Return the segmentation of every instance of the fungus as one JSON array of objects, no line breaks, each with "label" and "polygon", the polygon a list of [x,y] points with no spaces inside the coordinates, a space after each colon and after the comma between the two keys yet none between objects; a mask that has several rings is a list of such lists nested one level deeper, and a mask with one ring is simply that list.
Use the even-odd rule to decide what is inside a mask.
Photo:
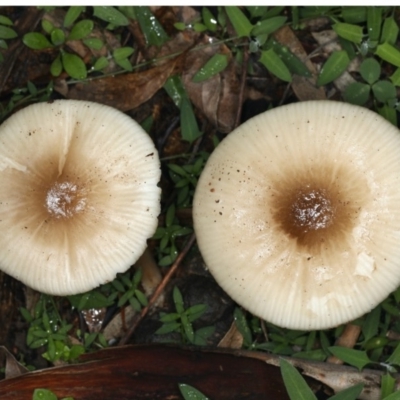
[{"label": "fungus", "polygon": [[210,157],[200,178],[196,189],[193,207],[194,226],[199,247],[208,268],[222,288],[238,303],[255,315],[282,327],[305,330],[330,328],[352,320],[371,310],[400,284],[400,136],[397,128],[375,113],[364,108],[334,101],[312,101],[283,106],[266,112],[251,119],[232,132],[216,149]]},{"label": "fungus", "polygon": [[157,152],[150,138],[140,126],[128,116],[113,108],[91,102],[68,100],[58,100],[51,103],[40,103],[29,106],[17,112],[0,126],[0,269],[38,291],[56,295],[66,295],[84,292],[113,279],[117,273],[126,271],[140,256],[146,247],[146,240],[155,232],[159,210],[160,190],[157,186],[160,176],[160,167]]}]

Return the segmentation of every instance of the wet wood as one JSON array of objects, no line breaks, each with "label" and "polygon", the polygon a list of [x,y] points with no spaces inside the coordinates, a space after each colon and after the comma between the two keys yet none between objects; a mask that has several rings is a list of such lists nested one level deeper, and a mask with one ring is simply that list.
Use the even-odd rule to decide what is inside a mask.
[{"label": "wet wood", "polygon": [[162,400],[182,399],[178,387],[179,382],[194,386],[210,398],[221,400],[236,400],[265,399],[284,400],[288,399],[279,368],[256,359],[241,357],[221,351],[183,349],[165,345],[140,345],[136,346],[126,346],[108,349],[84,356],[82,363],[32,372],[16,378],[7,379],[0,382],[0,399],[5,400],[31,400],[34,388],[46,388],[51,390],[59,397],[72,396],[76,400],[115,400],[138,400],[143,399]]}]

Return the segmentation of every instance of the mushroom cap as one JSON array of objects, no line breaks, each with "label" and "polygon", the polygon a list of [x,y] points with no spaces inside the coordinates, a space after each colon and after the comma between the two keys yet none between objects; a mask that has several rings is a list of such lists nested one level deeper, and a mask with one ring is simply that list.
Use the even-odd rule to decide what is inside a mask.
[{"label": "mushroom cap", "polygon": [[225,138],[211,155],[199,180],[195,194],[193,208],[194,226],[199,247],[208,268],[222,288],[238,303],[255,315],[282,327],[305,330],[330,328],[357,318],[372,309],[400,284],[400,137],[398,129],[377,114],[364,108],[334,101],[310,101],[283,106],[263,113],[244,123]]},{"label": "mushroom cap", "polygon": [[56,295],[66,295],[84,292],[113,279],[117,273],[126,271],[139,257],[146,247],[146,240],[155,232],[159,210],[160,187],[156,187],[160,177],[160,165],[157,152],[151,139],[135,121],[116,109],[92,102],[69,100],[58,100],[51,103],[40,103],[29,106],[15,113],[0,126],[0,269],[40,292]]}]

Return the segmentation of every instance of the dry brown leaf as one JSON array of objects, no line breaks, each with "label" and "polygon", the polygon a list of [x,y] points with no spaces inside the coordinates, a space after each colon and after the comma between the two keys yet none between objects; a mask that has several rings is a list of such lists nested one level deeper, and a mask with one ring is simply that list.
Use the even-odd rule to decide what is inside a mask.
[{"label": "dry brown leaf", "polygon": [[174,72],[179,56],[165,64],[140,72],[127,73],[122,75],[110,76],[94,80],[87,83],[80,83],[74,86],[69,92],[66,97],[69,99],[75,99],[92,101],[108,105],[116,108],[124,112],[136,108],[151,98],[164,84],[167,79]]},{"label": "dry brown leaf", "polygon": [[223,337],[218,344],[218,347],[223,348],[237,349],[241,349],[243,344],[243,336],[238,329],[235,321],[233,321],[230,328]]},{"label": "dry brown leaf", "polygon": [[[234,126],[238,107],[240,87],[234,64],[230,50],[224,45],[218,46],[206,46],[201,48],[195,49],[188,54],[185,61],[185,68],[182,77],[184,84],[190,99],[197,109],[202,112],[211,123],[219,130],[224,133],[230,132]],[[228,57],[229,63],[225,70],[205,81],[198,83],[192,81],[193,77],[198,71],[211,57],[217,53],[224,54]],[[208,37],[204,37],[202,44],[206,44],[210,42]]]},{"label": "dry brown leaf", "polygon": [[306,66],[312,74],[311,78],[303,77],[305,76],[293,75],[292,88],[297,98],[302,101],[313,100],[325,100],[326,98],[325,92],[323,87],[318,88],[316,85],[317,75],[317,71],[313,63],[308,59],[308,55],[304,49],[301,43],[289,26],[284,26],[274,34],[275,39],[281,44],[288,47],[290,51],[300,59]]}]

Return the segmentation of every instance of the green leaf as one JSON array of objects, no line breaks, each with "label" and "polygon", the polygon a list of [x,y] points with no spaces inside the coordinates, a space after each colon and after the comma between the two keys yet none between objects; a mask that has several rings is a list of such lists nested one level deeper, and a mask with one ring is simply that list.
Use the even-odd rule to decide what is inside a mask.
[{"label": "green leaf", "polygon": [[247,18],[240,9],[236,6],[225,6],[225,10],[232,25],[236,32],[239,37],[249,37],[252,30],[253,26]]},{"label": "green leaf", "polygon": [[376,336],[378,332],[379,322],[380,321],[381,309],[380,305],[379,305],[373,309],[366,317],[362,325],[362,331],[364,338],[364,342],[366,342]]},{"label": "green leaf", "polygon": [[103,57],[98,58],[95,63],[94,62],[93,69],[96,71],[100,71],[105,68],[107,67],[108,63],[107,57],[101,56]]},{"label": "green leaf", "polygon": [[344,6],[346,7],[341,7],[342,12],[342,16],[345,22],[351,24],[355,24],[365,22],[367,18],[367,8],[364,6]]},{"label": "green leaf", "polygon": [[275,75],[280,79],[287,82],[291,82],[292,79],[290,71],[281,59],[276,53],[273,49],[270,49],[265,51],[261,51],[261,56],[259,60],[271,73]]},{"label": "green leaf", "polygon": [[381,37],[380,41],[381,43],[386,42],[392,45],[394,45],[397,41],[398,34],[399,32],[399,28],[393,16],[390,16],[384,20]]},{"label": "green leaf", "polygon": [[331,353],[335,356],[343,361],[348,364],[356,367],[360,370],[368,364],[372,362],[365,351],[356,350],[343,347],[339,346],[333,346],[328,348]]},{"label": "green leaf", "polygon": [[33,395],[32,400],[57,400],[57,396],[52,392],[50,390],[44,389],[35,389]]},{"label": "green leaf", "polygon": [[208,8],[203,6],[202,9],[202,16],[203,22],[209,31],[214,32],[217,30],[217,21],[216,19]]},{"label": "green leaf", "polygon": [[387,363],[395,365],[400,366],[400,344],[398,344],[394,351],[392,353],[386,361]]},{"label": "green leaf", "polygon": [[55,28],[53,24],[53,23],[48,20],[44,19],[42,19],[41,24],[42,28],[47,34],[51,34],[51,33]]},{"label": "green leaf", "polygon": [[117,59],[115,60],[116,64],[120,66],[122,68],[127,71],[133,71],[133,67],[131,63],[128,59],[124,58],[126,59]]},{"label": "green leaf", "polygon": [[278,43],[274,43],[273,46],[274,51],[275,51],[288,68],[292,74],[296,74],[302,76],[310,77],[312,75],[308,69],[305,64],[286,47]]},{"label": "green leaf", "polygon": [[247,347],[251,346],[253,341],[252,338],[252,334],[247,322],[245,315],[239,307],[236,307],[234,311],[234,320],[237,328],[241,334],[242,334],[244,343]]},{"label": "green leaf", "polygon": [[187,98],[187,96],[186,92],[179,75],[172,75],[174,76],[169,77],[165,83],[164,88],[175,104],[178,108],[180,108],[182,100],[183,97]]},{"label": "green leaf", "polygon": [[364,384],[359,383],[340,392],[333,396],[328,399],[330,400],[357,400],[364,387]]},{"label": "green leaf", "polygon": [[5,26],[0,25],[0,39],[12,39],[17,37],[18,36],[17,32],[13,29]]},{"label": "green leaf", "polygon": [[170,39],[162,26],[154,16],[148,6],[136,6],[135,9],[136,16],[143,34],[145,37],[147,44],[151,45],[160,46]]},{"label": "green leaf", "polygon": [[132,47],[122,47],[114,50],[113,55],[114,59],[117,61],[130,57],[133,54],[134,50]]},{"label": "green leaf", "polygon": [[384,400],[400,400],[400,391],[398,391],[400,390],[396,391],[383,399]]},{"label": "green leaf", "polygon": [[32,49],[39,50],[53,47],[53,46],[49,41],[43,34],[36,32],[32,32],[24,35],[22,40],[24,44],[28,47]]},{"label": "green leaf", "polygon": [[176,331],[180,328],[181,324],[178,322],[169,322],[171,323],[166,323],[161,326],[155,333],[156,334],[160,334],[158,335],[170,333]]},{"label": "green leaf", "polygon": [[339,51],[336,51],[332,53],[321,69],[320,73],[317,80],[317,86],[322,86],[327,84],[338,78],[343,72],[345,72],[350,62],[347,52],[343,50]]},{"label": "green leaf", "polygon": [[52,75],[52,76],[56,77],[60,75],[63,69],[63,65],[62,64],[60,55],[58,55],[53,61],[50,67],[50,71]]},{"label": "green leaf", "polygon": [[221,72],[226,68],[228,64],[228,60],[226,55],[217,53],[210,58],[199,70],[193,77],[192,81],[196,83],[202,82]]},{"label": "green leaf", "polygon": [[363,30],[361,26],[345,23],[337,23],[332,25],[332,29],[341,37],[352,42],[357,44],[361,43],[361,41],[363,37]]},{"label": "green leaf", "polygon": [[179,384],[178,384],[180,392],[185,400],[209,400],[209,398],[205,396],[205,395],[195,388],[187,384],[181,383]]},{"label": "green leaf", "polygon": [[395,386],[395,384],[396,380],[389,374],[387,373],[382,376],[381,381],[381,399],[385,399],[388,396],[393,393]]},{"label": "green leaf", "polygon": [[379,63],[377,62],[375,58],[367,58],[361,63],[360,68],[360,73],[363,78],[367,83],[372,84],[378,80],[380,76],[381,72],[381,68]]},{"label": "green leaf", "polygon": [[95,50],[99,50],[102,48],[104,44],[102,40],[97,38],[88,38],[83,40],[83,43],[88,47]]},{"label": "green leaf", "polygon": [[375,6],[370,6],[372,7],[367,7],[367,30],[369,38],[372,41],[378,41],[380,34],[382,22],[382,11],[381,7]]},{"label": "green leaf", "polygon": [[87,78],[87,73],[86,66],[82,59],[75,54],[71,54],[67,52],[63,52],[61,56],[62,63],[65,71],[67,72],[69,76],[75,79],[80,80]]},{"label": "green leaf", "polygon": [[318,400],[314,394],[302,376],[297,370],[296,368],[292,366],[289,362],[282,358],[281,357],[280,364],[281,372],[285,386],[287,392],[291,400]]},{"label": "green leaf", "polygon": [[64,18],[64,19],[63,23],[64,27],[68,27],[72,25],[77,19],[80,15],[81,13],[85,11],[85,7],[83,6],[70,6],[68,10]]},{"label": "green leaf", "polygon": [[94,10],[93,15],[104,21],[105,21],[115,26],[125,26],[129,25],[129,22],[128,18],[114,7],[110,6],[94,6],[93,8]]},{"label": "green leaf", "polygon": [[378,108],[378,113],[384,118],[395,126],[397,127],[397,114],[395,109],[385,104],[382,107]]},{"label": "green leaf", "polygon": [[257,22],[251,32],[251,36],[256,36],[264,34],[268,35],[274,32],[285,24],[287,17],[283,16],[278,16],[272,18]]},{"label": "green leaf", "polygon": [[91,33],[92,29],[93,31],[94,24],[92,20],[85,19],[85,20],[80,21],[76,24],[73,27],[67,39],[70,40],[79,40],[84,38]]},{"label": "green leaf", "polygon": [[180,117],[181,125],[181,131],[182,139],[187,141],[191,143],[201,136],[202,132],[199,130],[198,126],[190,100],[184,96],[181,103]]},{"label": "green leaf", "polygon": [[65,41],[65,35],[62,29],[56,28],[57,29],[53,29],[50,35],[51,41],[54,46],[58,46],[63,44]]},{"label": "green leaf", "polygon": [[396,94],[397,95],[395,86],[390,82],[388,81],[378,81],[372,86],[372,90],[375,98],[379,101],[383,103],[385,103],[389,100],[396,98]]},{"label": "green leaf", "polygon": [[13,26],[13,23],[11,19],[6,16],[2,15],[0,15],[0,24],[9,26]]},{"label": "green leaf", "polygon": [[400,51],[395,47],[388,43],[384,43],[379,45],[378,44],[375,54],[384,60],[395,66],[400,67]]}]

